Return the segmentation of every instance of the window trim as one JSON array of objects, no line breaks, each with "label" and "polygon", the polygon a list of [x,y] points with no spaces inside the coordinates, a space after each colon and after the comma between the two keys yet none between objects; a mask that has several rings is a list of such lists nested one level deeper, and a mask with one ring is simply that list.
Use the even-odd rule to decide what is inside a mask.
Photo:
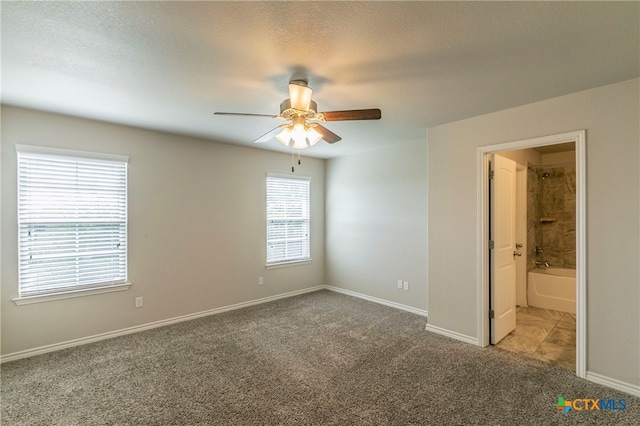
[{"label": "window trim", "polygon": [[91,159],[123,162],[128,163],[130,157],[125,155],[102,153],[94,152],[60,148],[19,144],[15,144],[16,152],[41,154],[48,155],[54,155],[66,157],[74,157]]},{"label": "window trim", "polygon": [[[310,176],[306,176],[285,174],[268,172],[265,179],[265,246],[265,269],[273,269],[294,266],[298,266],[311,263],[312,262],[311,249],[311,181],[312,180]],[[305,181],[309,183],[309,217],[308,221],[309,225],[309,235],[308,239],[309,243],[309,257],[302,259],[296,259],[274,262],[270,263],[266,261],[267,257],[268,244],[267,219],[266,215],[267,213],[267,186],[268,178],[273,178]]]},{"label": "window trim", "polygon": [[297,266],[311,263],[312,261],[311,256],[310,258],[301,260],[294,260],[282,262],[273,263],[265,264],[265,268],[268,269],[273,269],[292,266]]},{"label": "window trim", "polygon": [[132,283],[128,281],[123,283],[107,285],[100,287],[96,287],[72,290],[61,291],[56,293],[40,294],[25,296],[19,296],[12,299],[13,302],[17,305],[22,305],[38,303],[59,300],[93,295],[127,290],[131,287]]},{"label": "window trim", "polygon": [[[17,305],[21,305],[44,302],[112,292],[128,290],[132,284],[128,277],[128,265],[126,271],[126,277],[124,282],[112,282],[96,283],[96,285],[85,287],[72,287],[59,289],[56,291],[40,293],[36,293],[24,295],[20,294],[20,282],[17,283],[18,296],[11,300]],[[129,157],[125,155],[101,153],[59,148],[40,146],[19,144],[15,144],[16,153],[37,154],[55,156],[70,158],[111,161],[124,163],[128,165]],[[126,230],[127,244],[127,253],[125,254],[128,264],[128,172],[125,172],[127,181],[124,190],[126,206],[124,213]],[[19,164],[16,164],[16,173],[19,173]],[[19,232],[18,234],[17,246],[20,246]],[[16,224],[19,225],[19,218],[16,216]]]}]

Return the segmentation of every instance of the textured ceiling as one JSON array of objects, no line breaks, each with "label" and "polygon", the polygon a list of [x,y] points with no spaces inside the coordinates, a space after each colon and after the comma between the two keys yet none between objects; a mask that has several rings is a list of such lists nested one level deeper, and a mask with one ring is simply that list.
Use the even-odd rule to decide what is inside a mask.
[{"label": "textured ceiling", "polygon": [[[322,142],[304,153],[323,158],[348,155],[392,144],[424,139],[428,127],[633,78],[640,76],[640,2],[1,2],[2,99],[4,103],[211,139],[222,142],[255,146],[252,141],[281,122],[268,118],[213,116],[214,111],[278,114],[280,102],[287,97],[287,84],[291,78],[307,78],[320,110],[381,108],[383,116],[380,121],[330,122],[325,126],[344,138],[333,146]],[[275,141],[257,146],[264,149],[287,150]]]}]

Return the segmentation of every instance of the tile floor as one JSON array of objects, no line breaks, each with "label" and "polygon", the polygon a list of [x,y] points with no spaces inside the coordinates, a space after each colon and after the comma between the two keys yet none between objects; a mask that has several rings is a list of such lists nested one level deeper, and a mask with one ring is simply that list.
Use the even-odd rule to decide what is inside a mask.
[{"label": "tile floor", "polygon": [[576,325],[575,314],[533,307],[529,307],[517,307],[516,316],[516,329],[496,345],[497,348],[516,353],[545,362],[557,365],[575,372],[576,352]]}]

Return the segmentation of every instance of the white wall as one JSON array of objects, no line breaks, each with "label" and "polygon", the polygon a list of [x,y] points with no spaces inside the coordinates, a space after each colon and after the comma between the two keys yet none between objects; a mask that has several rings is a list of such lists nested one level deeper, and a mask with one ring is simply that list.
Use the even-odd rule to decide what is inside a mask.
[{"label": "white wall", "polygon": [[587,371],[636,386],[640,385],[640,190],[640,79],[626,81],[429,129],[428,151],[429,215],[429,275],[428,298],[429,324],[454,332],[477,338],[477,286],[476,265],[478,261],[476,238],[478,234],[476,164],[478,147],[583,129],[587,131],[586,149],[587,263]]},{"label": "white wall", "polygon": [[[326,205],[326,272],[327,284],[425,311],[427,304],[427,175],[426,170],[427,154],[425,141],[402,144],[357,155],[333,159],[327,162],[326,180],[327,184]],[[399,279],[410,282],[410,291],[399,290],[396,283]]]},{"label": "white wall", "polygon": [[[304,158],[301,166],[296,166],[296,174],[311,176],[311,250],[313,261],[306,265],[265,270],[265,180],[267,172],[289,173],[291,165],[289,155],[51,114],[4,106],[2,110],[1,279],[1,342],[3,355],[107,332],[325,284],[324,277],[324,160]],[[133,285],[128,291],[18,306],[10,300],[17,296],[16,175],[15,143],[129,155],[129,277]],[[136,296],[144,296],[144,307],[136,309],[133,302]],[[264,277],[264,286],[257,285],[259,275]]]}]

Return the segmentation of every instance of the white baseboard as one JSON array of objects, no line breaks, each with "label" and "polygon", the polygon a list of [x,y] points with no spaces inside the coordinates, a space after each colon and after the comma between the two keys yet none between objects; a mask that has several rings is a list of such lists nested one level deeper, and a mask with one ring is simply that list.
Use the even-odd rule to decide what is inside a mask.
[{"label": "white baseboard", "polygon": [[330,286],[323,286],[328,290],[347,295],[359,298],[376,303],[384,305],[416,314],[427,317],[427,310],[423,310],[398,303],[363,294],[349,290],[343,289],[338,287]]},{"label": "white baseboard", "polygon": [[0,358],[0,363],[21,359],[74,347],[126,335],[195,319],[256,305],[320,290],[329,290],[357,297],[420,315],[427,316],[427,311],[396,303],[332,286],[321,285],[253,300],[236,304],[166,319],[108,332],[38,347],[5,355]]},{"label": "white baseboard", "polygon": [[599,374],[586,371],[586,380],[624,392],[635,396],[640,397],[640,385],[635,385],[631,384],[615,379],[610,378]]},{"label": "white baseboard", "polygon": [[207,316],[269,302],[325,289],[344,294],[349,295],[410,312],[427,317],[427,311],[396,303],[351,291],[331,286],[321,285],[313,287],[272,296],[213,309],[185,315],[108,332],[29,349],[8,354],[0,357],[0,363],[2,363],[47,353],[130,334],[191,320]]},{"label": "white baseboard", "polygon": [[[136,326],[114,331],[25,350],[8,354],[0,358],[0,363],[7,362],[95,342],[191,320],[264,303],[317,291],[324,289],[359,298],[416,314],[427,317],[427,310],[420,309],[332,286],[322,285],[313,287],[227,306]],[[586,371],[586,380],[636,396],[640,397],[640,386],[614,379],[595,373]],[[478,339],[470,336],[427,324],[425,330],[467,343],[475,345],[479,345]]]},{"label": "white baseboard", "polygon": [[0,358],[0,363],[6,362],[29,357],[104,340],[178,323],[216,314],[260,304],[325,289],[327,287],[322,285],[249,301],[195,313],[149,323],[109,332],[94,335],[30,349],[16,352],[5,355]]},{"label": "white baseboard", "polygon": [[427,323],[425,330],[451,338],[457,340],[474,345],[479,346],[479,342],[477,338],[476,338],[442,328],[428,324]]}]

